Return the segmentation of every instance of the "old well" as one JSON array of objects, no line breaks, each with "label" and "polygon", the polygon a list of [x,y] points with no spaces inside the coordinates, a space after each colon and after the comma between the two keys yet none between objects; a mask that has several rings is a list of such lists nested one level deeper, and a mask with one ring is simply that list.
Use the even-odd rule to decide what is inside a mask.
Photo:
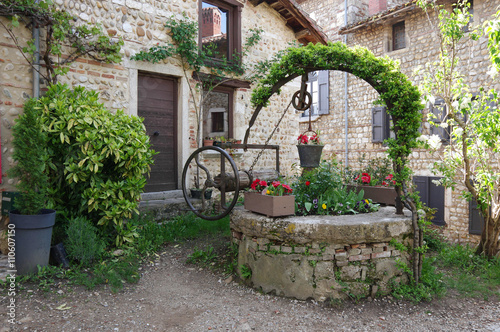
[{"label": "old well", "polygon": [[399,263],[407,263],[409,258],[406,252],[399,251],[389,243],[393,239],[408,246],[411,242],[412,229],[410,215],[396,215],[394,207],[383,207],[376,213],[339,216],[294,216],[279,218],[270,218],[238,208],[234,210],[231,217],[232,240],[239,246],[238,259],[238,272],[242,278],[248,280],[253,287],[268,293],[305,300],[311,298],[318,301],[384,295],[390,292],[390,283],[407,282],[407,277],[398,266]]}]

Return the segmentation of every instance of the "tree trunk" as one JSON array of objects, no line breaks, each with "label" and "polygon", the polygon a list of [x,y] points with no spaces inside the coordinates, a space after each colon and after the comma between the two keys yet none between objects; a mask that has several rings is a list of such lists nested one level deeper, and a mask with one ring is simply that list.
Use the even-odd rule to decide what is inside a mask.
[{"label": "tree trunk", "polygon": [[476,250],[476,254],[480,255],[484,255],[491,258],[495,257],[499,251],[499,243],[500,227],[494,227],[499,224],[499,220],[495,220],[488,214],[485,218],[485,223],[480,242]]}]

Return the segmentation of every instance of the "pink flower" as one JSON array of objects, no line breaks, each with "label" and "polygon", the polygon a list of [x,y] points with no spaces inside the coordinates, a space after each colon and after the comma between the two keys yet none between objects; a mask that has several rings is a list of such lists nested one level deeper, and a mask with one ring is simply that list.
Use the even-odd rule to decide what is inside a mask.
[{"label": "pink flower", "polygon": [[311,185],[310,184],[310,181],[306,181],[305,184],[307,186]]}]

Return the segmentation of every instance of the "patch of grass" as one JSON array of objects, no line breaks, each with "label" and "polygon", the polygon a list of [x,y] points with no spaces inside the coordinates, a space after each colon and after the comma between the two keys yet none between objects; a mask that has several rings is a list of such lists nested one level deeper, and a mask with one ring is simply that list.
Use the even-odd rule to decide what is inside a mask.
[{"label": "patch of grass", "polygon": [[204,250],[199,249],[196,247],[194,248],[194,252],[188,256],[187,263],[193,263],[198,264],[204,266],[215,265],[215,260],[217,259],[217,255],[214,251],[214,249],[211,245]]},{"label": "patch of grass", "polygon": [[453,245],[447,245],[436,255],[439,266],[447,272],[444,280],[448,288],[457,290],[461,295],[469,297],[481,297],[485,299],[492,297],[500,298],[500,258],[489,259],[484,256],[479,256],[474,253],[475,249],[469,246]]},{"label": "patch of grass", "polygon": [[[213,221],[200,219],[193,214],[187,214],[159,223],[145,215],[137,217],[130,221],[132,227],[136,227],[138,234],[137,240],[126,247],[121,247],[122,254],[118,256],[111,254],[117,248],[108,248],[98,261],[84,265],[73,265],[67,270],[54,266],[48,266],[40,269],[38,273],[27,276],[17,276],[17,284],[28,282],[37,284],[39,289],[49,291],[56,280],[67,280],[70,284],[81,285],[91,289],[99,285],[109,285],[113,292],[120,290],[126,283],[137,283],[140,278],[139,267],[142,262],[155,253],[164,245],[170,243],[178,243],[204,236],[217,234],[228,237],[230,233],[229,224],[229,217]],[[217,256],[213,248],[206,251],[198,250],[199,259],[209,262],[215,260]],[[231,257],[231,265],[234,260],[232,255],[223,255],[223,258]]]},{"label": "patch of grass", "polygon": [[[416,285],[412,276],[407,284],[397,283],[393,282],[391,285],[392,289],[392,294],[395,298],[408,300],[414,303],[418,303],[424,301],[429,301],[434,298],[443,296],[446,292],[446,289],[442,279],[444,274],[438,273],[435,264],[436,258],[432,257],[424,257],[422,267],[422,273],[420,283]],[[407,269],[406,271],[411,277],[411,270]]]}]

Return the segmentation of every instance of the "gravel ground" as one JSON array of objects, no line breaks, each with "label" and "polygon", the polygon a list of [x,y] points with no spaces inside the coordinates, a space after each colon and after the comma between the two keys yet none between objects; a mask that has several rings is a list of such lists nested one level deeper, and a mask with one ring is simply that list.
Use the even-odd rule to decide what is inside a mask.
[{"label": "gravel ground", "polygon": [[346,302],[333,306],[263,294],[229,279],[225,279],[222,274],[184,263],[194,244],[189,242],[182,245],[166,247],[155,260],[144,265],[141,269],[143,276],[137,285],[129,285],[115,295],[106,286],[90,290],[65,284],[55,284],[51,292],[43,292],[29,285],[16,296],[16,323],[11,325],[7,319],[9,299],[6,291],[1,291],[0,312],[1,321],[0,331],[206,331],[210,330],[225,331],[442,331],[500,331],[500,307],[498,302],[487,302],[476,299],[465,299],[450,295],[443,299],[417,305],[388,298],[363,301],[359,303]]}]

